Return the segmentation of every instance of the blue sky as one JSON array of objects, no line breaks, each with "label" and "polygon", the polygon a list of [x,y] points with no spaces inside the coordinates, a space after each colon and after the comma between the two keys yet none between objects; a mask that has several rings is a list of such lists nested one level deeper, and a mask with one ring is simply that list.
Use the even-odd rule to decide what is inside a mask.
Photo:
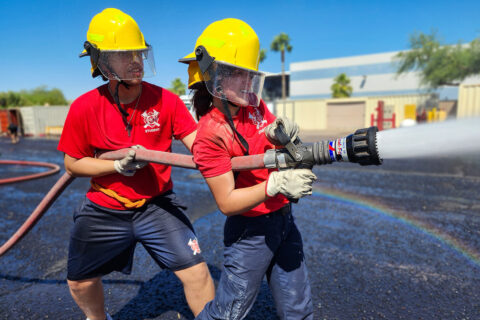
[{"label": "blue sky", "polygon": [[[252,26],[259,36],[262,48],[268,48],[275,35],[283,31],[290,35],[293,51],[287,55],[287,70],[289,62],[295,62],[394,51],[408,49],[409,35],[416,31],[428,33],[435,29],[445,44],[468,42],[480,36],[480,1],[349,1],[307,1],[303,0],[289,1],[219,1],[215,0],[205,1],[88,1],[25,1],[0,1],[0,37],[2,41],[1,51],[3,76],[0,80],[0,91],[31,89],[41,85],[62,90],[67,99],[71,100],[101,84],[101,80],[91,78],[89,58],[79,58],[90,20],[95,14],[108,7],[115,7],[131,15],[138,23],[146,39],[154,48],[157,76],[145,80],[164,87],[169,87],[172,80],[179,76],[185,84],[187,80],[187,67],[176,60],[191,52],[197,38],[205,27],[213,21],[229,17],[242,19]],[[269,51],[266,60],[259,66],[262,70],[270,72],[281,72],[280,54]]]}]

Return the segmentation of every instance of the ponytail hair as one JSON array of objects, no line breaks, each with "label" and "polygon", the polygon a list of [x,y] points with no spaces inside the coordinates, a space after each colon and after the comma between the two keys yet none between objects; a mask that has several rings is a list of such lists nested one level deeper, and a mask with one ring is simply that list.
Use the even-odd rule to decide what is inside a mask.
[{"label": "ponytail hair", "polygon": [[198,120],[207,113],[210,108],[212,104],[213,97],[208,91],[204,82],[198,82],[193,85],[192,89],[195,90],[192,100],[193,106],[197,119]]}]

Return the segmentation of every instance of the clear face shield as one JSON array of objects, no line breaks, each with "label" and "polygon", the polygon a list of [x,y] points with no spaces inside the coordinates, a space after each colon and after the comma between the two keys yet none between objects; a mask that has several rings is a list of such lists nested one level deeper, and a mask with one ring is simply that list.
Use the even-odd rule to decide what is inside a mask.
[{"label": "clear face shield", "polygon": [[105,78],[112,80],[133,80],[142,79],[146,77],[151,77],[155,75],[155,65],[153,51],[152,47],[148,45],[147,49],[137,50],[107,51],[100,51],[97,66]]},{"label": "clear face shield", "polygon": [[261,94],[264,84],[265,74],[236,66],[220,61],[214,61],[203,75],[206,83],[207,90],[214,96],[220,98],[225,98],[232,103],[239,106],[252,106],[257,107],[260,103]]}]

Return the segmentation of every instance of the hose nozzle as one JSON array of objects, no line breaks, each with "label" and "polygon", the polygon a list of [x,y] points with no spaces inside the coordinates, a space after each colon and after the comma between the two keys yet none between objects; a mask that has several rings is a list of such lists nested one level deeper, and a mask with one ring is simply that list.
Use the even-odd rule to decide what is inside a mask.
[{"label": "hose nozzle", "polygon": [[315,164],[328,164],[334,162],[349,162],[358,163],[361,165],[380,165],[382,161],[379,156],[377,147],[376,134],[378,132],[378,128],[374,126],[356,130],[354,134],[349,135],[345,137],[330,141],[326,140],[314,143],[312,149],[315,160]]},{"label": "hose nozzle", "polygon": [[380,165],[382,161],[379,156],[377,145],[376,133],[378,132],[378,128],[375,126],[367,128],[359,129],[352,135],[346,137],[348,161],[361,164],[359,165]]},{"label": "hose nozzle", "polygon": [[354,134],[333,140],[326,140],[304,145],[298,140],[296,143],[290,142],[286,145],[286,149],[276,150],[268,150],[265,154],[264,161],[266,168],[278,168],[307,167],[311,168],[315,165],[320,165],[329,164],[335,162],[349,162],[358,163],[361,165],[380,165],[382,161],[379,156],[377,146],[376,135],[378,128],[374,126],[369,128],[357,129]]}]

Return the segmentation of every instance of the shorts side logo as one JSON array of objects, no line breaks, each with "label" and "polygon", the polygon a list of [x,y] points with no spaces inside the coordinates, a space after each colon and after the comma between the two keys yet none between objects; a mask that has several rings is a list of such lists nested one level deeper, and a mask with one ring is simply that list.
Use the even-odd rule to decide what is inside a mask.
[{"label": "shorts side logo", "polygon": [[188,245],[189,245],[193,252],[193,255],[200,254],[201,252],[201,250],[199,246],[198,240],[196,238],[194,239],[189,239]]}]

